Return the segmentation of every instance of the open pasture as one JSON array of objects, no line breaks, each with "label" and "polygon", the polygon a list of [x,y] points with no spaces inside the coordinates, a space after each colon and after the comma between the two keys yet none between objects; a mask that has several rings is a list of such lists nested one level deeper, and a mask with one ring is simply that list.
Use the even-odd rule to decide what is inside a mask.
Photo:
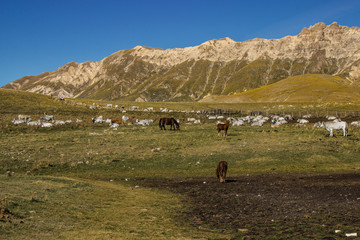
[{"label": "open pasture", "polygon": [[359,170],[360,132],[358,128],[351,126],[348,137],[343,137],[341,131],[336,131],[334,137],[329,137],[329,133],[323,128],[313,128],[311,123],[305,126],[298,127],[294,124],[282,125],[278,128],[271,128],[269,123],[261,127],[241,126],[230,126],[227,137],[217,135],[215,123],[192,125],[183,124],[180,131],[161,131],[156,121],[148,127],[134,125],[126,126],[120,126],[117,130],[113,130],[104,123],[88,128],[80,129],[68,127],[63,129],[59,127],[51,129],[34,128],[28,132],[22,133],[16,132],[2,135],[0,155],[1,160],[0,165],[3,170],[10,171],[45,173],[75,174],[86,178],[88,174],[94,177],[99,170],[99,176],[103,176],[102,171],[112,172],[109,177],[179,177],[206,176],[213,175],[215,165],[221,160],[227,160],[231,167],[231,174],[236,175],[269,173],[350,172]]},{"label": "open pasture", "polygon": [[[299,127],[294,122],[273,129],[268,122],[262,126],[230,126],[227,137],[217,135],[216,122],[202,117],[202,124],[186,124],[185,118],[198,116],[185,113],[161,113],[127,112],[132,119],[154,118],[155,122],[148,126],[129,125],[119,126],[116,130],[110,129],[108,124],[93,124],[85,120],[92,116],[117,117],[122,115],[114,110],[95,110],[71,105],[71,112],[59,107],[54,115],[63,119],[70,117],[82,119],[82,122],[50,128],[11,125],[11,120],[16,114],[16,109],[9,109],[1,115],[0,147],[0,235],[9,239],[237,239],[245,237],[259,239],[295,238],[299,239],[344,238],[346,233],[360,233],[360,143],[360,129],[352,126],[346,138],[337,130],[332,138],[324,128],[314,128],[312,123]],[[181,121],[180,131],[168,131],[160,130],[157,119],[161,116],[173,116]],[[216,178],[215,169],[218,162],[223,160],[228,161],[228,183],[220,184]],[[41,114],[42,108],[35,115]]]},{"label": "open pasture", "polygon": [[[156,123],[147,127],[135,126],[122,126],[116,130],[109,129],[107,125],[84,129],[56,129],[46,130],[38,129],[23,133],[16,132],[2,135],[0,156],[2,173],[1,186],[2,198],[7,198],[8,206],[14,213],[13,224],[2,224],[2,231],[10,237],[23,237],[31,232],[37,238],[47,238],[58,232],[62,238],[89,238],[90,233],[93,239],[109,238],[126,238],[145,239],[151,236],[161,239],[190,239],[202,236],[215,239],[249,236],[291,236],[299,233],[299,228],[293,228],[300,212],[285,211],[283,205],[291,210],[291,202],[299,201],[304,194],[307,198],[306,203],[293,203],[301,209],[302,224],[300,232],[310,237],[333,235],[336,229],[359,231],[359,215],[354,213],[359,207],[360,181],[353,178],[348,183],[346,178],[337,185],[336,191],[342,190],[336,202],[322,200],[320,195],[316,207],[326,209],[315,213],[311,201],[312,192],[303,191],[296,197],[289,198],[292,182],[296,182],[295,188],[311,188],[317,178],[301,179],[309,174],[357,173],[360,169],[359,146],[360,132],[355,128],[350,130],[348,137],[342,137],[338,131],[331,139],[325,129],[315,129],[311,126],[297,127],[293,124],[274,129],[268,123],[261,127],[240,126],[230,127],[228,137],[218,137],[214,122],[200,125],[182,125],[180,131],[161,131]],[[215,176],[215,166],[220,159],[229,162],[229,182],[221,186]],[[294,177],[282,185],[266,185],[278,174],[289,174]],[[346,193],[351,195],[351,205],[343,203],[336,217],[330,214],[333,207],[339,209],[339,202],[347,201]],[[321,189],[328,194],[334,190],[329,182],[323,181],[315,189]],[[228,212],[221,207],[217,215],[214,207],[223,202],[237,207]],[[270,220],[267,211],[275,211],[276,207],[286,212]],[[262,201],[255,197],[265,191],[270,198]],[[273,208],[263,208],[269,200],[274,202]],[[209,200],[213,205],[205,204],[198,199]],[[5,177],[7,171],[14,172],[13,176]],[[239,202],[235,194],[245,199]],[[38,234],[31,231],[33,227],[38,230]],[[60,187],[56,181],[64,182]],[[123,209],[131,209],[126,214]],[[73,221],[79,222],[73,227]],[[265,221],[259,227],[259,221]],[[287,231],[287,223],[291,229]]]}]

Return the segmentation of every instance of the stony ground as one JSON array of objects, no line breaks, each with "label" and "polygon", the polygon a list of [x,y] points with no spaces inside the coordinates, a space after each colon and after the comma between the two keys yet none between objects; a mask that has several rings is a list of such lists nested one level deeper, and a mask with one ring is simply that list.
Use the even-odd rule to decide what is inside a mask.
[{"label": "stony ground", "polygon": [[360,174],[307,175],[275,175],[263,175],[232,177],[228,179],[226,183],[221,184],[215,178],[157,179],[137,179],[138,183],[146,186],[170,190],[183,195],[189,207],[183,212],[179,213],[179,218],[192,224],[201,229],[205,229],[228,232],[232,233],[234,239],[339,239],[346,238],[346,233],[355,233],[360,234]]}]

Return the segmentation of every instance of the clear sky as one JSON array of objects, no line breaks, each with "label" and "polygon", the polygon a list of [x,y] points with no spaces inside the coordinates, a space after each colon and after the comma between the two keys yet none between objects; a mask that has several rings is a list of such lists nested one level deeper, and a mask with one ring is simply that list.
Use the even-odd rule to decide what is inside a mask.
[{"label": "clear sky", "polygon": [[164,49],[173,48],[181,48],[198,45],[208,40],[228,37],[239,42],[255,38],[277,39],[290,35],[296,35],[300,33],[303,27],[308,27],[320,22],[330,24],[335,21],[340,25],[360,27],[360,0],[202,0],[0,0],[0,87],[26,75],[36,75],[54,70],[69,62],[98,61],[120,50],[133,48],[138,45]]}]

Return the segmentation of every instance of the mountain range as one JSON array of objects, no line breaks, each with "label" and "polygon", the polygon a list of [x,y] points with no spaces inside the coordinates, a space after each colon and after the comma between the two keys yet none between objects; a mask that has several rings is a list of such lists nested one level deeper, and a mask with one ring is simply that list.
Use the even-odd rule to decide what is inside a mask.
[{"label": "mountain range", "polygon": [[[229,38],[210,40],[198,46],[169,49],[162,49],[140,46],[130,49],[119,51],[99,61],[92,61],[81,63],[71,62],[52,72],[46,72],[37,76],[25,76],[2,87],[69,98],[81,98],[111,100],[149,101],[209,101],[216,96],[236,96],[243,94],[250,90],[272,86],[294,76],[301,79],[309,80],[309,74],[320,74],[344,80],[339,82],[350,87],[346,89],[357,89],[360,82],[360,28],[354,27],[340,26],[335,22],[329,25],[318,23],[302,30],[297,36],[287,36],[280,39],[263,39],[257,38],[242,42],[237,42]],[[276,101],[289,101],[285,97],[272,99]]]}]

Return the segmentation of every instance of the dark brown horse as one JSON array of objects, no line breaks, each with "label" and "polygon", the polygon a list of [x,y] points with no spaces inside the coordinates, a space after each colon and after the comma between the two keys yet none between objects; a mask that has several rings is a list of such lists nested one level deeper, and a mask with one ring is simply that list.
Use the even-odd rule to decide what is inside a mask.
[{"label": "dark brown horse", "polygon": [[220,161],[217,166],[216,173],[217,177],[220,181],[222,183],[226,182],[226,177],[228,165],[226,161]]},{"label": "dark brown horse", "polygon": [[[159,126],[161,130],[166,130],[165,125],[170,125],[170,130],[177,130],[175,129],[180,130],[180,124],[173,118],[160,118],[159,122]],[[176,129],[175,128],[176,125]]]},{"label": "dark brown horse", "polygon": [[216,128],[218,132],[219,137],[220,135],[220,131],[223,130],[224,130],[225,134],[225,136],[227,136],[227,132],[230,125],[230,123],[228,120],[225,124],[219,123]]}]

